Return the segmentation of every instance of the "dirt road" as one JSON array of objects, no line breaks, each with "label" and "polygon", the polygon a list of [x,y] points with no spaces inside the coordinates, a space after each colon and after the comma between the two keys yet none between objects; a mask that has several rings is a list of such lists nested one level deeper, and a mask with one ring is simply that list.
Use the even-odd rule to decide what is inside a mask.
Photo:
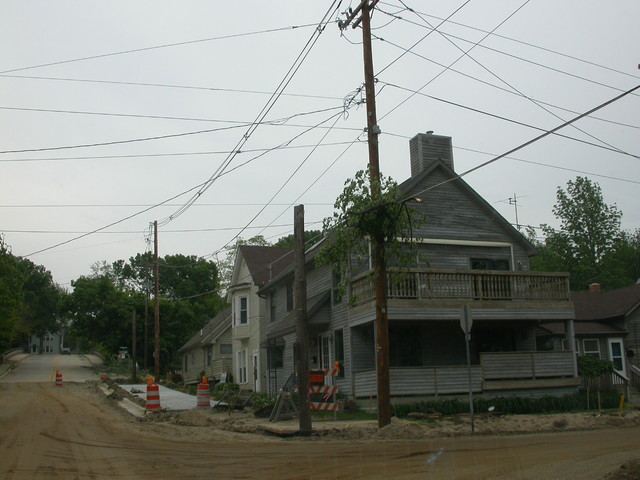
[{"label": "dirt road", "polygon": [[66,383],[64,387],[56,387],[51,383],[0,383],[0,477],[4,479],[169,479],[238,478],[263,479],[541,479],[599,479],[625,461],[640,457],[640,427],[539,435],[465,437],[422,440],[379,440],[347,441],[320,439],[284,440],[249,434],[233,434],[206,427],[187,427],[167,423],[139,422],[117,409],[92,384]]}]

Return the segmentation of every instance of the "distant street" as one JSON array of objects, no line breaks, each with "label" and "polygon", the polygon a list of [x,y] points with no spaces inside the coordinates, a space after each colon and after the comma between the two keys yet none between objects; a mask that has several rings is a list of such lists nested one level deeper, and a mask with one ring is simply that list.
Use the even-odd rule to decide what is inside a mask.
[{"label": "distant street", "polygon": [[83,355],[65,355],[44,354],[40,355],[28,355],[18,363],[17,368],[11,370],[0,379],[1,383],[8,383],[31,382],[29,383],[55,382],[56,371],[60,371],[63,376],[63,381],[82,382],[97,379],[97,375],[93,372],[91,360],[98,362],[97,358],[93,356],[87,357]]}]

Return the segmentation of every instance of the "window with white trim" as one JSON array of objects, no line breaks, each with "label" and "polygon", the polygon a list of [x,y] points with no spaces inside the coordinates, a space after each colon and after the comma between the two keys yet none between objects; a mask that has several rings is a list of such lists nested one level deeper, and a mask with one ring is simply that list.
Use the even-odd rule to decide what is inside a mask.
[{"label": "window with white trim", "polygon": [[237,352],[237,383],[242,384],[247,384],[247,352],[248,351],[245,350]]},{"label": "window with white trim", "polygon": [[248,324],[249,315],[248,306],[248,296],[240,296],[235,298],[234,326],[244,325]]},{"label": "window with white trim", "polygon": [[600,358],[600,354],[599,339],[583,339],[583,354],[589,356],[595,357],[596,358]]}]

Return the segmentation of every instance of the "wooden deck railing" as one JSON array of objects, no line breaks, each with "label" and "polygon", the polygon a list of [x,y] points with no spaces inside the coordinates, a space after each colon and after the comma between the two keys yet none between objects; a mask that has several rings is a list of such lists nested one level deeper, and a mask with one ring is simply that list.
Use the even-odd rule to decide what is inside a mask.
[{"label": "wooden deck railing", "polygon": [[[499,300],[522,301],[547,301],[552,300],[569,301],[569,275],[564,273],[515,272],[510,271],[452,270],[412,270],[390,270],[387,274],[387,294],[389,299],[450,300]],[[355,278],[351,284],[352,304],[359,304],[372,300],[375,295],[372,271]]]},{"label": "wooden deck railing", "polygon": [[574,373],[573,354],[569,351],[533,352],[507,352],[481,353],[481,363],[484,380],[516,380],[520,379],[533,380],[547,378],[572,377]]}]

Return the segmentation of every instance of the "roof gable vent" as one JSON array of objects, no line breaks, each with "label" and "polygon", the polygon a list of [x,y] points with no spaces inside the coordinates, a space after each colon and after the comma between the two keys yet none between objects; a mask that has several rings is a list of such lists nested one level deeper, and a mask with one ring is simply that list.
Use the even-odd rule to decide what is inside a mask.
[{"label": "roof gable vent", "polygon": [[431,166],[430,165],[437,159],[441,160],[454,171],[452,145],[452,141],[451,137],[432,134],[434,133],[430,131],[426,133],[419,133],[410,140],[411,175],[415,176]]}]

